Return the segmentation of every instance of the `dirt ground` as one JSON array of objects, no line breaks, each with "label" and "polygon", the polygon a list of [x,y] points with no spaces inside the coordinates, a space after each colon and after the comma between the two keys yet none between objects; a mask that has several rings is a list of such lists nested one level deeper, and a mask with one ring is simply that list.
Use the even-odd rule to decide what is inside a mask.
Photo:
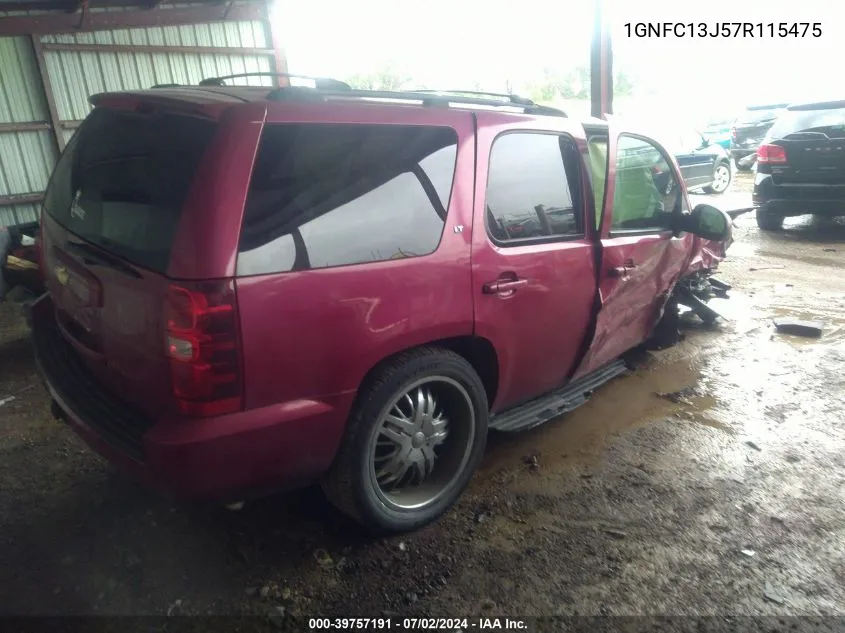
[{"label": "dirt ground", "polygon": [[[410,536],[372,540],[338,517],[314,489],[267,499],[236,513],[212,507],[170,503],[125,479],[49,416],[47,395],[36,379],[24,324],[6,307],[0,307],[0,579],[0,614],[257,614],[271,625],[285,615],[337,616],[394,614],[465,615],[845,615],[845,224],[794,219],[781,234],[762,234],[750,214],[737,220],[736,240],[719,275],[734,286],[730,299],[713,303],[729,320],[710,330],[690,324],[685,342],[671,349],[647,354],[639,370],[600,389],[587,406],[527,434],[491,437],[483,468],[458,506],[438,523]],[[826,324],[821,340],[775,334],[770,318],[785,315],[817,319]],[[748,198],[748,177],[734,184],[734,198]]]}]

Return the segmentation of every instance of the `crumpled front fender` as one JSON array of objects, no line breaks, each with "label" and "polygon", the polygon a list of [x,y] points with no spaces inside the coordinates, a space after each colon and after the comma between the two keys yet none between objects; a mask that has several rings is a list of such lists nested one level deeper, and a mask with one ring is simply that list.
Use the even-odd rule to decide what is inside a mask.
[{"label": "crumpled front fender", "polygon": [[727,251],[734,241],[732,230],[733,224],[732,220],[728,214],[724,214],[728,217],[728,235],[725,240],[719,241],[696,238],[693,247],[693,252],[686,270],[681,276],[684,277],[702,271],[715,271],[718,267],[719,263],[725,259],[727,255]]}]

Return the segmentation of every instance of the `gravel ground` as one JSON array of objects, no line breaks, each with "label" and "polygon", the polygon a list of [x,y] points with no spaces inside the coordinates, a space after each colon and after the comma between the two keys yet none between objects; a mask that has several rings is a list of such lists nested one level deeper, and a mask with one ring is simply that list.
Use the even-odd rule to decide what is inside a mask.
[{"label": "gravel ground", "polygon": [[[464,615],[703,615],[736,616],[845,615],[845,431],[843,427],[845,339],[845,224],[794,219],[781,234],[761,234],[751,214],[737,220],[736,239],[720,276],[734,286],[731,299],[713,303],[729,320],[711,330],[689,323],[681,345],[644,356],[639,370],[602,388],[585,407],[526,434],[492,437],[482,469],[458,506],[438,523],[412,535],[373,541],[334,513],[314,489],[267,499],[238,512],[167,502],[121,476],[49,416],[48,398],[36,379],[23,323],[8,307],[0,306],[0,402],[0,436],[0,615],[256,614],[256,625],[279,625],[281,614],[336,616],[393,614]],[[770,322],[775,315],[814,318],[826,323],[820,340],[777,335]],[[728,200],[746,201],[749,180],[740,176]]]}]

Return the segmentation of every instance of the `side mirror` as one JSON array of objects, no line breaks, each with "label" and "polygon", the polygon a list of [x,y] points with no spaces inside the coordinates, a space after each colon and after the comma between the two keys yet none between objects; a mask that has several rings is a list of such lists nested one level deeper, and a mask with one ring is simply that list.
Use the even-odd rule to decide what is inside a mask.
[{"label": "side mirror", "polygon": [[707,204],[699,204],[688,214],[683,215],[679,227],[681,231],[691,233],[706,240],[721,241],[726,241],[730,239],[732,231],[732,222],[730,216],[722,210]]}]

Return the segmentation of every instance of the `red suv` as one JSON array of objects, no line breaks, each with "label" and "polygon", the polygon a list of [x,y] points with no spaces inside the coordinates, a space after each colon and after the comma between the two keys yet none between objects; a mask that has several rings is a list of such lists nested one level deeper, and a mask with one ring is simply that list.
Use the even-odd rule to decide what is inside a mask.
[{"label": "red suv", "polygon": [[511,431],[535,426],[579,405],[599,385],[625,370],[620,355],[649,338],[679,280],[704,273],[723,256],[730,218],[710,206],[692,211],[675,162],[658,143],[599,121],[585,124],[517,97],[372,92],[320,81],[315,88],[173,87],[94,96],[94,108],[66,148],[51,178],[41,222],[41,263],[48,292],[32,306],[31,319],[38,364],[53,397],[53,415],[69,422],[91,447],[123,469],[167,494],[229,502],[319,479],[337,507],[376,530],[412,530],[436,518],[455,502],[481,459],[488,429]]}]

